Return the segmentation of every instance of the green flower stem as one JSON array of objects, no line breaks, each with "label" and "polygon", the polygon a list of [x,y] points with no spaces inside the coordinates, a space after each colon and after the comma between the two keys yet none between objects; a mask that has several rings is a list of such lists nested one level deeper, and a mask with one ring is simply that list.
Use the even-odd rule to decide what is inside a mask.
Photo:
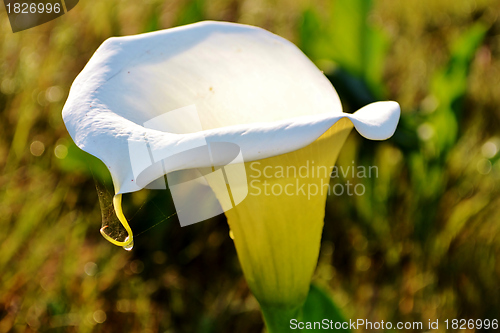
[{"label": "green flower stem", "polygon": [[261,304],[261,308],[268,333],[295,332],[298,330],[292,330],[290,327],[290,319],[296,319],[300,321],[302,316],[302,305],[300,306],[289,308],[291,307],[270,306]]}]

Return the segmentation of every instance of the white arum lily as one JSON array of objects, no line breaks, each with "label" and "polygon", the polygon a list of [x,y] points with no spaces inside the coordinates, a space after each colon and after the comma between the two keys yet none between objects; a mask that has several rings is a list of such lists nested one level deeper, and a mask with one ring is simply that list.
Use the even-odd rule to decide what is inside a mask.
[{"label": "white arum lily", "polygon": [[[293,43],[262,29],[245,25],[216,22],[202,22],[196,24],[135,36],[112,38],[104,42],[75,81],[63,110],[63,119],[70,134],[78,147],[102,160],[111,173],[115,188],[114,206],[118,217],[128,233],[128,239],[119,240],[102,233],[115,244],[125,246],[132,243],[132,232],[121,210],[121,195],[138,190],[163,175],[182,170],[200,170],[236,161],[232,155],[224,150],[207,161],[206,154],[181,154],[210,143],[226,143],[238,147],[246,175],[254,176],[251,188],[264,190],[264,181],[285,186],[293,181],[294,175],[264,179],[270,168],[291,166],[312,168],[322,166],[328,171],[322,176],[297,179],[297,184],[324,186],[342,146],[353,125],[364,138],[383,141],[393,135],[401,112],[396,102],[379,102],[371,104],[352,114],[343,113],[337,93],[325,76]],[[266,321],[270,328],[278,315],[296,313],[305,299],[317,260],[323,223],[326,192],[288,195],[255,195],[246,191],[233,209],[224,196],[227,188],[215,185],[214,179],[206,177],[227,216],[242,267],[251,289],[263,307]],[[131,146],[144,143],[146,137],[150,156],[133,156]],[[138,177],[136,162],[143,158],[151,164],[150,159],[157,164]]]}]

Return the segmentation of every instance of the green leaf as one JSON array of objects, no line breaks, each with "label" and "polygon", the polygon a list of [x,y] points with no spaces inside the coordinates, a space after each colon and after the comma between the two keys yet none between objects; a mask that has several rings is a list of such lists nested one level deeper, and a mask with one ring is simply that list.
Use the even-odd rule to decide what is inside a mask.
[{"label": "green leaf", "polygon": [[179,12],[176,16],[177,16],[176,25],[184,25],[193,23],[201,21],[205,18],[204,9],[205,2],[202,0],[189,0],[186,4]]},{"label": "green leaf", "polygon": [[[431,85],[431,91],[437,98],[440,106],[444,106],[452,108],[454,103],[466,93],[468,76],[471,63],[477,50],[481,44],[487,31],[487,27],[479,22],[463,34],[452,46],[450,60],[446,66],[434,75]],[[453,111],[458,113],[458,110]]]},{"label": "green leaf", "polygon": [[[385,88],[382,82],[382,78],[386,56],[389,44],[389,40],[384,32],[371,25],[368,18],[372,5],[372,0],[338,0],[331,3],[329,9],[323,13],[319,13],[312,8],[303,12],[300,30],[301,42],[300,46],[314,61],[319,62],[327,60],[337,65],[354,77],[362,79],[375,99],[383,99],[385,94]],[[327,71],[331,74],[329,69],[324,69]]]},{"label": "green leaf", "polygon": [[467,91],[468,77],[471,63],[486,33],[487,29],[483,24],[476,24],[462,35],[453,45],[449,62],[445,67],[435,73],[432,80],[430,92],[436,99],[438,103],[438,109],[428,117],[428,121],[439,135],[434,136],[434,140],[439,153],[444,155],[454,145],[459,136],[459,127],[463,106],[463,99]]},{"label": "green leaf", "polygon": [[[334,331],[350,332],[350,329],[345,329],[335,330],[335,323],[342,323],[346,322],[340,311],[328,294],[318,286],[311,284],[307,298],[302,308],[295,306],[288,307],[278,306],[272,306],[261,304],[261,308],[268,333],[294,332],[308,332],[323,331],[327,329],[331,331],[332,326]],[[304,327],[302,330],[298,327]]]},{"label": "green leaf", "polygon": [[[327,293],[319,287],[311,283],[311,287],[306,301],[303,307],[302,317],[302,321],[307,322],[322,322],[322,320],[327,319],[333,322],[333,326],[337,322],[342,323],[346,321],[341,312]],[[323,329],[312,330],[306,330],[307,332],[324,331]],[[341,329],[338,331],[346,332],[350,332],[350,329]]]},{"label": "green leaf", "polygon": [[58,166],[60,170],[73,174],[80,173],[93,176],[100,182],[108,184],[112,184],[111,180],[111,176],[109,171],[102,161],[92,155],[89,154],[79,148],[72,142],[68,144],[68,151],[67,155],[64,159],[58,160]]}]

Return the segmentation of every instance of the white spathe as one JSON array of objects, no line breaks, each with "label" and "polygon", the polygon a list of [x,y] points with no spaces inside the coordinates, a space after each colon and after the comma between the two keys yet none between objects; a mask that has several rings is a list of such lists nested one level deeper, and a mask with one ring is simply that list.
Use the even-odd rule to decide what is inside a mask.
[{"label": "white spathe", "polygon": [[[117,194],[137,191],[144,187],[135,181],[130,152],[131,147],[142,144],[146,138],[151,155],[163,158],[177,155],[147,174],[148,182],[173,171],[208,166],[205,158],[190,154],[178,154],[211,142],[225,142],[239,145],[245,163],[290,152],[311,144],[340,119],[347,116],[360,134],[369,139],[382,140],[391,137],[399,120],[400,108],[396,102],[379,102],[371,104],[352,114],[343,113],[337,93],[326,77],[294,44],[265,30],[247,25],[219,22],[201,22],[195,24],[134,36],[111,38],[102,44],[72,85],[68,99],[63,110],[63,119],[70,134],[78,147],[102,160],[111,173]],[[213,164],[226,163],[222,157]]]}]

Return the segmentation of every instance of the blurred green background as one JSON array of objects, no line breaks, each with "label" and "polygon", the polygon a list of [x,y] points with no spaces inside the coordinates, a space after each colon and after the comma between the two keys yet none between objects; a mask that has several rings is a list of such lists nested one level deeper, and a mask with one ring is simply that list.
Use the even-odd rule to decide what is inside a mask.
[{"label": "blurred green background", "polygon": [[168,191],[142,191],[126,196],[124,207],[137,236],[134,250],[130,253],[105,241],[99,233],[102,217],[108,218],[106,190],[99,198],[95,183],[105,183],[108,176],[100,170],[99,162],[74,147],[60,116],[70,85],[100,44],[109,37],[153,31],[207,19],[232,21],[260,26],[293,41],[322,69],[338,90],[347,113],[375,100],[394,99],[402,105],[402,119],[394,137],[385,142],[371,142],[353,132],[343,149],[337,165],[377,165],[379,172],[377,179],[336,179],[332,181],[362,183],[367,190],[364,196],[329,196],[321,254],[313,281],[328,292],[346,319],[364,318],[373,321],[414,321],[500,318],[500,132],[500,3],[496,0],[441,0],[373,1],[353,0],[317,1],[295,0],[152,0],[144,1],[118,0],[82,1],[67,14],[41,26],[13,34],[4,7],[0,5],[0,292],[0,332],[262,332],[263,324],[258,306],[243,277],[224,216],[181,229],[176,218]]}]

